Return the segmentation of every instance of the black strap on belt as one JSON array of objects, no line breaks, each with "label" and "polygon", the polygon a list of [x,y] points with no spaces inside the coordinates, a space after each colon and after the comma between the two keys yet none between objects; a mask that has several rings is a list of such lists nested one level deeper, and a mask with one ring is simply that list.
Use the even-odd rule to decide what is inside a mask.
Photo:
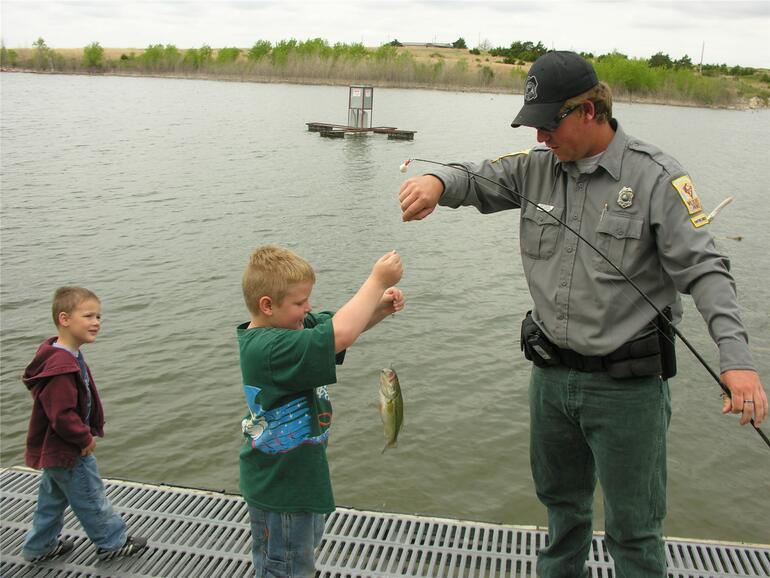
[{"label": "black strap on belt", "polygon": [[562,365],[569,368],[585,372],[589,372],[606,371],[605,357],[601,356],[584,356],[574,351],[565,349],[557,348],[559,359]]}]

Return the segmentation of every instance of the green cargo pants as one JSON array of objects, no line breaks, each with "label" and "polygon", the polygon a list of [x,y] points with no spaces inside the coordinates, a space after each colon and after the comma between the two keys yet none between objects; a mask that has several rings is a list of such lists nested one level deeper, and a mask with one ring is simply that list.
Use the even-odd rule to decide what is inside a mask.
[{"label": "green cargo pants", "polygon": [[597,477],[604,494],[606,544],[615,564],[615,578],[663,578],[667,576],[662,526],[666,511],[666,436],[671,414],[669,384],[657,376],[617,380],[602,372],[586,373],[559,366],[544,368],[533,366],[529,390],[531,424],[530,459],[537,496],[548,510],[549,545],[538,554],[537,575],[543,578],[579,578],[588,576],[585,565],[592,537],[592,504]]}]

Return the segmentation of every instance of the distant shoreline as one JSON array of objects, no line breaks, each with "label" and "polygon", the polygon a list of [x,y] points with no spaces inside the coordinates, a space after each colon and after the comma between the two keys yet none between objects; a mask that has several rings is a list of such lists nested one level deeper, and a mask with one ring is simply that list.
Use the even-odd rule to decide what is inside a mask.
[{"label": "distant shoreline", "polygon": [[[0,72],[45,75],[91,76],[96,77],[157,78],[187,80],[198,80],[271,84],[286,84],[332,86],[348,86],[358,84],[370,84],[378,88],[390,88],[436,90],[440,91],[487,94],[523,94],[506,88],[451,85],[408,81],[379,80],[375,82],[368,82],[357,79],[325,79],[302,77],[280,78],[282,77],[232,74],[184,73],[150,73],[102,72],[90,73],[78,71],[49,71],[4,67],[0,67]],[[690,101],[625,94],[621,91],[614,91],[613,101],[634,104],[646,104],[722,110],[751,111],[770,108],[758,98],[745,99],[734,105],[711,105]]]}]

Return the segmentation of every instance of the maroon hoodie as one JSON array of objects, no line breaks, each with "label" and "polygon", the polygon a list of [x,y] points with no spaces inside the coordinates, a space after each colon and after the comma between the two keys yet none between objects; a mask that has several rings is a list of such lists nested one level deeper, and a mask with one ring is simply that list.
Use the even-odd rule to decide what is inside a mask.
[{"label": "maroon hoodie", "polygon": [[74,466],[83,449],[89,446],[94,436],[103,436],[104,415],[101,403],[91,372],[88,368],[92,396],[91,425],[85,423],[87,413],[88,395],[77,360],[69,351],[53,346],[57,336],[43,342],[38,349],[36,355],[25,371],[22,380],[30,391],[34,400],[28,431],[25,458],[26,465],[34,468],[59,467],[70,468]]}]

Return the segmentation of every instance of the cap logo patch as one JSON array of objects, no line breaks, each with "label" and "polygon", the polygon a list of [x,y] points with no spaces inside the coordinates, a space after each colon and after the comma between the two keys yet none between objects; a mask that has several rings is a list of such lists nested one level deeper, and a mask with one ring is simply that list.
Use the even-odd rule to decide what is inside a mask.
[{"label": "cap logo patch", "polygon": [[538,82],[535,76],[528,76],[525,86],[525,102],[529,102],[538,98],[537,92]]}]

